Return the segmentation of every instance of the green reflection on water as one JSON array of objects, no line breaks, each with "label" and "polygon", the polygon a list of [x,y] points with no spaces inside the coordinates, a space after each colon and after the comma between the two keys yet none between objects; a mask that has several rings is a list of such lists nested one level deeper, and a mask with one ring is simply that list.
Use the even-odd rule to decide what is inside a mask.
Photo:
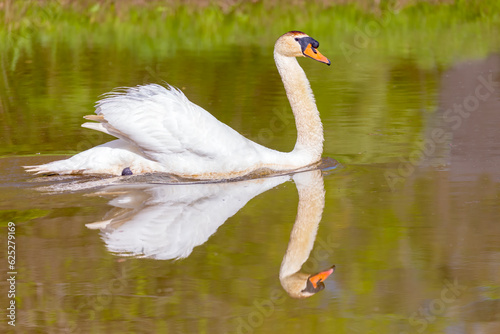
[{"label": "green reflection on water", "polygon": [[30,210],[19,210],[21,211],[13,210],[0,210],[0,227],[6,227],[8,223],[13,221],[20,222],[24,222],[32,220],[46,215],[50,212],[47,210],[34,209]]}]

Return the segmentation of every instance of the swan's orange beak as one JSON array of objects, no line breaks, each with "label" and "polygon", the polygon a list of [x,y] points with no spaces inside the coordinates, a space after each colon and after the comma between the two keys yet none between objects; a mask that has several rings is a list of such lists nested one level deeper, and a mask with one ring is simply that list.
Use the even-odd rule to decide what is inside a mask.
[{"label": "swan's orange beak", "polygon": [[330,60],[321,54],[317,49],[313,48],[311,44],[308,44],[306,48],[303,52],[304,55],[318,61],[326,64],[329,65],[331,64]]},{"label": "swan's orange beak", "polygon": [[309,280],[312,284],[315,289],[317,288],[318,284],[318,283],[322,282],[328,278],[334,271],[335,269],[335,264],[333,267],[327,270],[311,276],[310,278],[309,276]]}]

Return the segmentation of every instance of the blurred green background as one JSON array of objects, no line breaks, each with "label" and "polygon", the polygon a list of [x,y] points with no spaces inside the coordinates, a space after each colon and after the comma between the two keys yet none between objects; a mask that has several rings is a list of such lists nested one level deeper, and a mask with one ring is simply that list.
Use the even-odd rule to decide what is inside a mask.
[{"label": "blurred green background", "polygon": [[[346,117],[356,117],[356,103],[367,104],[376,112],[362,114],[364,131],[372,134],[381,123],[380,112],[394,120],[423,124],[420,116],[409,110],[392,110],[398,102],[397,95],[408,89],[413,97],[405,96],[412,108],[433,111],[437,86],[435,78],[458,61],[483,58],[499,47],[500,5],[498,1],[273,1],[60,1],[0,1],[0,62],[3,76],[0,82],[0,115],[3,129],[0,135],[0,154],[74,153],[108,139],[79,128],[80,116],[91,113],[98,96],[116,87],[163,81],[185,89],[188,97],[251,138],[258,141],[260,130],[269,125],[269,120],[248,112],[258,109],[259,100],[242,85],[260,80],[262,92],[276,85],[278,93],[274,107],[283,110],[288,108],[270,56],[275,39],[288,30],[303,30],[320,42],[322,53],[331,58],[333,65],[319,88],[313,82],[326,70],[309,63],[304,64],[317,95],[328,94],[329,100],[319,99],[320,110],[333,111],[341,117],[334,122],[329,142],[333,143],[354,133],[342,120],[344,106],[355,107]],[[364,145],[369,145],[361,135],[355,137],[365,143],[352,142],[352,146],[332,147],[329,151],[350,156],[364,150],[372,152],[370,158],[380,160],[380,152]],[[401,138],[391,137],[402,145],[417,145],[421,128],[413,127]],[[388,100],[374,98],[372,92],[379,90],[391,92]],[[209,100],[217,87],[226,89],[221,100]],[[243,110],[233,110],[227,113],[235,103],[235,98],[244,99]],[[292,149],[281,142],[265,143],[280,149]],[[362,101],[356,91],[361,87],[372,87],[363,93]],[[229,67],[231,76],[221,76],[219,71]],[[286,136],[275,135],[273,139],[285,138],[286,143],[293,142]],[[394,85],[393,80],[404,79],[404,85]],[[383,155],[395,156],[389,147]],[[23,128],[23,132],[15,131],[20,123]],[[253,117],[245,119],[245,111]],[[202,72],[207,66],[212,69]],[[334,105],[320,105],[327,102]]]}]

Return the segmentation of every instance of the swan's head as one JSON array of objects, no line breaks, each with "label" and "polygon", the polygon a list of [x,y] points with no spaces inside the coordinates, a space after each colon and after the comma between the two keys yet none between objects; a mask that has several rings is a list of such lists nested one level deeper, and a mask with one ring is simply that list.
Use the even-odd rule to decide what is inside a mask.
[{"label": "swan's head", "polygon": [[335,269],[335,265],[329,269],[313,275],[310,275],[302,272],[298,272],[292,275],[285,277],[281,278],[281,283],[283,287],[292,298],[306,298],[311,296],[324,289],[325,287],[323,282],[326,278],[332,274]]},{"label": "swan's head", "polygon": [[321,54],[317,49],[319,46],[319,42],[302,32],[298,31],[290,31],[281,36],[276,42],[274,52],[280,55],[288,57],[308,57],[323,63],[329,65],[331,64],[330,60]]}]

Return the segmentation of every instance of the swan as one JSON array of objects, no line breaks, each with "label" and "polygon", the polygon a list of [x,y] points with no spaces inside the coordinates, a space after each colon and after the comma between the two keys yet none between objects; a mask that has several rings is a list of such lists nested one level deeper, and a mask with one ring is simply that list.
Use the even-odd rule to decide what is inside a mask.
[{"label": "swan", "polygon": [[177,185],[153,184],[145,183],[106,187],[94,195],[113,198],[109,203],[114,207],[103,220],[86,224],[86,228],[99,230],[108,250],[116,255],[163,260],[174,260],[186,258],[192,253],[194,248],[205,243],[229,218],[234,215],[253,198],[283,183],[291,180],[295,182],[299,197],[297,213],[288,244],[279,272],[279,279],[282,286],[292,298],[307,298],[322,290],[325,286],[323,282],[334,270],[335,266],[314,274],[307,274],[300,269],[309,257],[314,244],[319,224],[321,220],[325,201],[325,194],[322,171],[317,169],[311,171],[275,177],[244,180],[236,182],[196,183]]},{"label": "swan", "polygon": [[205,110],[189,101],[181,91],[169,85],[150,84],[124,89],[110,93],[97,103],[95,114],[83,117],[93,122],[83,123],[83,127],[103,132],[119,139],[92,148],[66,159],[35,166],[25,166],[26,170],[38,174],[100,174],[127,175],[154,172],[163,172],[187,178],[216,180],[236,178],[255,172],[293,171],[318,162],[321,158],[323,147],[323,128],[310,83],[295,57],[307,57],[329,65],[330,61],[317,50],[319,43],[303,32],[291,31],[279,37],[274,46],[274,58],[296,121],[297,139],[294,149],[290,152],[281,152],[267,148],[246,138],[217,119]]}]

